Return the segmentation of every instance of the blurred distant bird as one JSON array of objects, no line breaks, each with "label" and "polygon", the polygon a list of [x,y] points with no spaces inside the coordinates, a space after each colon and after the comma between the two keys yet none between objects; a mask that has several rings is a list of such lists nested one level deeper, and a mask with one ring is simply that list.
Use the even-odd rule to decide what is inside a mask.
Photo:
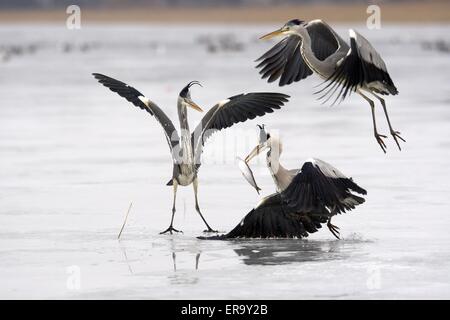
[{"label": "blurred distant bird", "polygon": [[398,92],[388,72],[385,64],[381,57],[368,41],[362,35],[351,29],[349,30],[350,40],[350,46],[327,24],[321,20],[305,21],[295,19],[289,21],[281,28],[261,37],[261,39],[268,39],[280,35],[287,36],[279,42],[256,61],[260,61],[256,68],[261,68],[260,73],[263,79],[268,77],[268,83],[279,79],[279,86],[287,85],[305,78],[314,72],[325,80],[326,86],[315,93],[320,95],[319,99],[325,99],[324,103],[336,94],[333,104],[342,100],[353,91],[358,93],[370,104],[372,115],[374,133],[376,140],[386,154],[386,146],[382,138],[388,138],[378,133],[375,118],[375,103],[365,94],[370,93],[380,101],[384,111],[391,134],[400,150],[401,148],[397,138],[405,142],[400,133],[392,128],[384,100],[379,95],[396,95]]},{"label": "blurred distant bird", "polygon": [[266,138],[255,147],[245,159],[246,163],[267,149],[267,165],[277,188],[277,192],[262,199],[256,207],[248,213],[236,227],[226,235],[213,237],[208,239],[245,238],[269,238],[273,237],[282,238],[305,237],[321,228],[321,224],[325,223],[334,236],[339,239],[339,228],[331,224],[331,219],[334,215],[346,212],[365,202],[364,198],[354,195],[351,191],[365,195],[366,191],[331,165],[319,159],[310,159],[305,162],[301,169],[288,170],[281,165],[279,160],[282,150],[281,140],[276,135],[266,134],[265,129],[260,127],[261,136],[265,134]]},{"label": "blurred distant bird", "polygon": [[177,106],[181,132],[181,139],[172,122],[162,110],[152,101],[134,88],[122,82],[101,74],[93,73],[94,77],[102,84],[126,99],[130,102],[154,116],[164,129],[165,136],[170,148],[173,162],[173,175],[167,185],[172,185],[174,194],[171,220],[170,225],[163,233],[180,232],[172,227],[175,213],[176,194],[178,185],[185,186],[193,184],[195,199],[195,208],[208,229],[204,232],[215,232],[205,220],[200,210],[197,197],[198,180],[197,176],[200,165],[203,146],[207,138],[215,132],[241,122],[271,113],[276,109],[280,109],[290,96],[278,93],[250,93],[237,95],[221,101],[208,111],[191,135],[187,115],[187,106],[198,111],[203,111],[191,98],[190,89],[194,84],[201,85],[196,81],[192,81],[183,88],[179,94]]}]

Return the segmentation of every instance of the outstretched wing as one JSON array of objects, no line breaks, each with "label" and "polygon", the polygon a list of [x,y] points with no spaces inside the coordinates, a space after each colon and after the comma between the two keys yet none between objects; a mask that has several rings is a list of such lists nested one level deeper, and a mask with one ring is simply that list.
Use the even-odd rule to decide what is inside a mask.
[{"label": "outstretched wing", "polygon": [[[287,85],[302,80],[313,73],[301,54],[302,38],[300,35],[290,35],[279,42],[256,61],[261,61],[255,68],[261,68],[260,73],[263,79],[268,78],[268,82],[272,82],[280,78],[279,83],[280,86]],[[319,60],[323,61],[338,50],[340,45],[338,42],[339,37],[326,23],[321,20],[313,20],[306,25],[306,29],[309,35],[311,49],[315,57]]]},{"label": "outstretched wing", "polygon": [[302,38],[296,35],[292,35],[283,39],[274,46],[259,58],[255,61],[260,63],[255,67],[262,69],[258,72],[262,75],[262,79],[268,78],[267,82],[272,82],[279,79],[279,86],[287,85],[305,78],[312,74],[312,71],[305,62],[301,54],[301,48]]},{"label": "outstretched wing", "polygon": [[332,96],[337,94],[333,104],[340,98],[342,100],[353,91],[364,85],[368,86],[376,92],[383,94],[391,94],[396,95],[398,92],[387,70],[385,63],[379,54],[368,41],[363,36],[351,29],[350,30],[350,48],[346,56],[337,62],[337,67],[331,76],[327,79],[328,83],[324,88],[316,93],[324,92],[319,99],[326,98],[325,102],[329,100]]},{"label": "outstretched wing", "polygon": [[200,166],[200,159],[205,141],[214,133],[222,129],[230,127],[234,124],[265,115],[267,113],[272,113],[274,110],[279,109],[288,101],[289,96],[281,93],[248,93],[234,96],[219,102],[207,112],[192,134],[191,139],[194,151],[195,161],[197,168]]},{"label": "outstretched wing", "polygon": [[253,209],[241,220],[239,224],[226,234],[212,237],[204,237],[201,239],[222,239],[245,238],[301,238],[305,237],[321,228],[321,224],[327,222],[330,216],[329,211],[323,206],[316,208],[309,212],[297,212],[291,208],[284,204],[279,193],[275,193],[263,199],[257,207]]},{"label": "outstretched wing", "polygon": [[153,102],[144,96],[144,95],[134,88],[120,81],[98,73],[93,73],[94,76],[99,82],[112,91],[117,93],[136,106],[146,111],[156,118],[163,128],[169,146],[173,156],[174,149],[179,143],[179,135],[172,122],[162,110]]},{"label": "outstretched wing", "polygon": [[316,207],[325,206],[334,214],[345,212],[354,208],[366,200],[351,193],[353,191],[363,195],[367,194],[366,190],[358,186],[352,179],[345,176],[338,170],[329,164],[318,159],[312,159],[309,161],[305,162],[301,169],[286,189],[281,192],[281,196],[284,202],[290,207],[298,211],[309,211]]}]

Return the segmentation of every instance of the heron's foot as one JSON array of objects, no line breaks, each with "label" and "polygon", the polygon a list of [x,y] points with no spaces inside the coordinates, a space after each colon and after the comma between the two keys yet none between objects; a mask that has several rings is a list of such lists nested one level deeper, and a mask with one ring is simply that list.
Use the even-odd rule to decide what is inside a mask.
[{"label": "heron's foot", "polygon": [[339,227],[335,226],[336,225],[331,224],[330,219],[327,224],[327,226],[332,234],[338,239],[340,240],[340,236]]},{"label": "heron's foot", "polygon": [[384,141],[383,142],[383,138],[387,138],[387,136],[385,135],[380,134],[376,132],[375,131],[374,135],[377,141],[384,153],[386,153],[386,145]]},{"label": "heron's foot", "polygon": [[397,141],[397,138],[403,141],[404,142],[406,142],[406,140],[400,136],[400,132],[392,130],[390,131],[392,132],[390,132],[396,143],[400,151],[401,149],[398,139]]},{"label": "heron's foot", "polygon": [[180,233],[184,233],[180,230],[178,230],[174,228],[173,227],[172,225],[170,226],[164,231],[160,232],[160,234],[165,234],[169,232],[171,235],[173,232]]},{"label": "heron's foot", "polygon": [[218,233],[218,231],[216,230],[211,229],[213,228],[207,227],[209,228],[203,231],[205,233]]}]

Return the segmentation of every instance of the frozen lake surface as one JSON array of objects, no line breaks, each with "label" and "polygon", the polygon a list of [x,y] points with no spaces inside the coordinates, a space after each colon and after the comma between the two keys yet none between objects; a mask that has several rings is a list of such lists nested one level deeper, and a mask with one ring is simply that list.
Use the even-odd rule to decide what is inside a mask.
[{"label": "frozen lake surface", "polygon": [[[399,153],[391,137],[387,140],[388,154],[384,156],[372,135],[370,110],[366,102],[355,95],[333,109],[322,105],[312,96],[319,79],[314,76],[293,85],[281,88],[260,80],[253,61],[273,44],[256,40],[277,25],[244,26],[84,26],[80,31],[69,31],[62,25],[34,26],[0,25],[0,298],[117,299],[151,298],[156,299],[280,298],[295,299],[450,298],[450,87],[450,55],[439,44],[450,42],[448,25],[410,26],[383,25],[381,30],[368,30],[363,26],[353,26],[369,39],[384,58],[400,94],[387,100],[392,122],[407,140]],[[278,91],[292,95],[291,101],[281,110],[264,118],[241,124],[212,138],[205,149],[205,162],[200,171],[200,205],[206,218],[214,228],[228,232],[258,202],[259,196],[243,179],[234,160],[236,156],[244,157],[257,141],[256,123],[262,123],[279,130],[284,143],[283,164],[289,168],[299,168],[308,157],[317,157],[334,165],[368,190],[367,202],[348,214],[336,217],[333,222],[340,227],[343,240],[337,241],[326,228],[303,240],[204,241],[195,239],[205,229],[195,211],[192,187],[179,189],[175,227],[183,230],[185,234],[158,235],[169,224],[173,191],[165,185],[172,173],[169,152],[160,127],[150,116],[98,84],[91,72],[105,73],[131,84],[147,95],[177,121],[176,100],[179,91],[188,81],[198,80],[205,86],[192,88],[192,98],[206,110],[223,98],[248,91]],[[262,158],[254,168],[256,178],[265,196],[275,190]],[[121,240],[117,236],[130,202],[133,206]],[[382,112],[378,109],[379,131],[388,133]],[[189,114],[192,128],[202,115],[193,111]],[[337,30],[346,38],[348,25],[338,25]]]}]

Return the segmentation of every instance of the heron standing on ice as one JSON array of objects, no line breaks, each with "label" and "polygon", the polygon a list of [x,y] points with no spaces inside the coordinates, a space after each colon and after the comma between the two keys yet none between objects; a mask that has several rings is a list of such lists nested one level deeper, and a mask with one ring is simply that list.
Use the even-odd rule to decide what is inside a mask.
[{"label": "heron standing on ice", "polygon": [[[312,158],[307,160],[300,169],[289,170],[283,167],[279,161],[282,150],[281,141],[277,135],[266,133],[264,127],[260,127],[260,142],[244,160],[247,164],[255,157],[267,150],[266,158],[268,168],[273,178],[277,191],[273,194],[263,198],[257,206],[247,214],[237,226],[226,235],[213,237],[208,239],[245,238],[266,238],[279,237],[284,238],[305,237],[321,228],[321,224],[325,223],[334,236],[339,239],[339,228],[330,223],[334,215],[346,212],[365,202],[365,199],[352,193],[352,191],[363,195],[367,194],[367,192],[333,166],[321,160]],[[254,187],[253,175],[247,174],[247,179]]]},{"label": "heron standing on ice", "polygon": [[381,57],[368,40],[354,30],[349,29],[350,41],[350,46],[327,24],[321,20],[305,21],[295,19],[289,21],[281,28],[261,37],[261,39],[268,39],[280,35],[287,36],[259,58],[257,68],[261,68],[260,73],[263,79],[268,77],[268,83],[279,79],[279,86],[287,85],[305,78],[314,72],[325,80],[326,86],[320,90],[316,92],[326,102],[336,94],[333,104],[340,99],[342,100],[352,92],[356,92],[370,104],[372,115],[374,135],[382,150],[386,153],[386,146],[383,140],[386,136],[378,133],[375,117],[375,105],[373,100],[366,95],[369,93],[379,100],[383,108],[391,134],[400,150],[399,139],[405,142],[398,131],[394,130],[391,124],[386,107],[385,100],[379,95],[396,95],[398,92],[388,72],[385,64]]},{"label": "heron standing on ice", "polygon": [[154,116],[164,129],[165,136],[170,148],[173,162],[173,174],[167,185],[173,185],[173,205],[170,226],[160,234],[178,232],[173,226],[175,212],[176,194],[178,185],[184,186],[193,185],[195,197],[195,208],[208,229],[204,232],[216,232],[209,225],[200,211],[197,194],[198,186],[198,173],[203,146],[207,138],[216,131],[230,127],[234,124],[271,113],[276,109],[280,109],[290,96],[278,93],[250,93],[237,95],[219,102],[207,112],[192,134],[190,133],[187,112],[188,107],[201,112],[202,110],[191,98],[190,89],[194,84],[201,85],[196,81],[192,81],[183,88],[179,94],[177,106],[181,132],[181,138],[172,122],[162,110],[152,101],[134,88],[120,81],[98,73],[93,73],[94,77],[102,84],[126,99],[130,102]]}]

